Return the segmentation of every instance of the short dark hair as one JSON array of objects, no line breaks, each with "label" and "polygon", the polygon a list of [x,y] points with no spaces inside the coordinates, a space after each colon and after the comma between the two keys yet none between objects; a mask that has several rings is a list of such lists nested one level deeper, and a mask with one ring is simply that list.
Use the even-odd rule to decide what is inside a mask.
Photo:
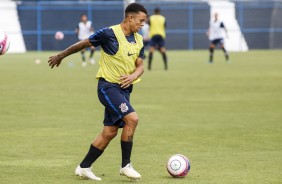
[{"label": "short dark hair", "polygon": [[161,11],[160,8],[159,9],[158,7],[154,9],[154,13],[156,14],[160,14]]},{"label": "short dark hair", "polygon": [[142,12],[146,14],[147,16],[147,11],[145,7],[142,5],[138,3],[132,3],[128,5],[125,10],[125,16],[127,16],[129,12],[130,13],[137,13],[141,11]]},{"label": "short dark hair", "polygon": [[79,16],[81,17],[86,16],[86,17],[88,16],[84,13]]}]

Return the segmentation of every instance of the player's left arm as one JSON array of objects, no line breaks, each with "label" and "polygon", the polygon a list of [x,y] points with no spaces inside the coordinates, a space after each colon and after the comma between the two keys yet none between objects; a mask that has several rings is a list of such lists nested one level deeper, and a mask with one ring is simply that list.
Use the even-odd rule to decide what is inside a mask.
[{"label": "player's left arm", "polygon": [[220,27],[224,29],[226,34],[227,39],[228,37],[228,31],[223,22],[222,21]]},{"label": "player's left arm", "polygon": [[128,75],[122,75],[120,79],[121,83],[121,87],[123,88],[127,88],[128,87],[137,79],[143,74],[144,70],[143,60],[144,56],[145,49],[144,46],[143,46],[139,53],[138,57],[135,62],[136,69],[135,70],[132,74]]},{"label": "player's left arm", "polygon": [[130,86],[133,82],[141,76],[144,72],[143,58],[138,57],[136,60],[135,65],[136,65],[136,69],[135,70],[132,74],[128,75],[122,75],[120,79],[121,81],[121,88],[126,88]]}]

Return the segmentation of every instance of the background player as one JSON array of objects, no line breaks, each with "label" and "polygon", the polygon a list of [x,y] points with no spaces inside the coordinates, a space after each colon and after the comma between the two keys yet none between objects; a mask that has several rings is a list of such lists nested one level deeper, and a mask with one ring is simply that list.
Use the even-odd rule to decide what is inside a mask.
[{"label": "background player", "polygon": [[[149,28],[150,29],[149,23],[149,19],[147,16],[146,21],[144,25],[141,29],[141,33],[143,38],[144,49],[145,48],[148,46],[149,46],[150,42],[150,32]],[[144,54],[144,58],[145,60],[145,56]]]},{"label": "background player", "polygon": [[210,43],[209,50],[210,54],[209,59],[209,63],[213,63],[213,56],[215,47],[219,44],[225,55],[226,62],[228,63],[230,62],[229,57],[229,55],[224,46],[224,34],[222,30],[225,30],[226,35],[228,38],[228,33],[226,28],[225,27],[223,22],[218,19],[218,13],[215,13],[214,16],[214,20],[211,20],[209,24],[209,29],[207,33],[208,38],[209,36]]},{"label": "background player", "polygon": [[92,180],[101,180],[101,178],[94,175],[90,168],[97,158],[98,159],[111,141],[118,133],[119,128],[122,128],[121,139],[122,163],[121,162],[120,174],[132,178],[137,179],[142,176],[132,167],[130,158],[133,146],[133,138],[138,122],[138,117],[130,103],[130,95],[134,84],[140,81],[139,77],[143,74],[144,69],[143,64],[143,58],[144,50],[142,37],[138,32],[144,24],[147,16],[147,10],[141,5],[137,3],[133,3],[126,6],[124,19],[120,24],[106,28],[101,29],[87,39],[81,41],[69,47],[65,50],[56,55],[50,57],[48,62],[51,67],[59,66],[63,58],[91,46],[101,46],[101,57],[99,62],[100,66],[96,78],[99,79],[98,86],[98,96],[101,103],[105,106],[104,119],[104,126],[102,131],[94,140],[90,146],[89,150],[85,157],[75,170],[76,175],[82,176]]},{"label": "background player", "polygon": [[150,16],[149,22],[150,28],[150,35],[151,39],[150,42],[149,57],[148,66],[148,70],[151,70],[151,67],[153,56],[154,51],[157,49],[161,52],[163,58],[165,71],[166,70],[168,69],[167,62],[167,58],[165,45],[166,31],[165,33],[166,23],[166,18],[159,13],[161,12],[159,8],[155,8],[154,13],[154,15]]},{"label": "background player", "polygon": [[[94,28],[92,26],[92,22],[90,21],[88,21],[86,14],[82,14],[80,18],[81,19],[75,31],[76,31],[79,40],[84,40],[90,38],[88,37],[94,33]],[[90,55],[89,60],[91,64],[95,64],[95,61],[93,57],[95,48],[93,46],[91,47],[90,48]],[[87,65],[85,57],[85,53],[86,49],[82,50],[81,49],[82,62],[82,66],[86,66]]]},{"label": "background player", "polygon": [[149,45],[150,39],[150,28],[149,23],[149,19],[147,16],[146,21],[144,25],[141,29],[141,33],[143,38],[144,47],[147,47],[145,46]]}]

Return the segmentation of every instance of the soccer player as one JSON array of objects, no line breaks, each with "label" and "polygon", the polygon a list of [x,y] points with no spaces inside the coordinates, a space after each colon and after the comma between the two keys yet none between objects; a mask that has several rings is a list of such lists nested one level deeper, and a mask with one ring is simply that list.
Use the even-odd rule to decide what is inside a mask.
[{"label": "soccer player", "polygon": [[[75,30],[78,36],[79,41],[80,40],[84,40],[88,38],[89,36],[93,34],[94,30],[93,26],[92,28],[92,23],[90,20],[89,22],[86,14],[82,14],[80,18],[81,20],[78,24],[76,29]],[[89,60],[91,64],[95,64],[95,61],[93,57],[95,48],[92,45],[90,48],[90,55]],[[87,66],[87,65],[85,57],[85,53],[86,49],[84,49],[79,52],[81,52],[82,60],[82,66]]]},{"label": "soccer player", "polygon": [[[149,46],[150,41],[150,37],[149,32],[150,34],[149,29],[150,29],[148,15],[147,17],[144,25],[141,29],[141,34],[143,38],[144,49],[145,48],[148,46]],[[147,55],[144,55],[144,60],[146,56]]]},{"label": "soccer player", "polygon": [[101,46],[101,57],[99,62],[100,66],[96,76],[98,80],[98,95],[100,102],[105,106],[103,129],[94,140],[91,145],[88,152],[85,157],[75,170],[75,174],[93,180],[102,180],[94,174],[91,170],[91,166],[95,161],[103,152],[113,138],[117,135],[119,128],[122,128],[121,139],[121,148],[122,158],[120,174],[136,180],[142,176],[131,166],[131,154],[133,146],[133,136],[138,123],[138,117],[130,102],[130,95],[134,84],[140,81],[140,76],[144,73],[143,61],[144,49],[142,36],[137,33],[145,23],[147,11],[141,4],[133,3],[128,5],[125,11],[125,16],[123,20],[120,24],[101,29],[96,32],[87,39],[78,42],[56,55],[50,57],[48,62],[50,67],[59,66],[64,58],[76,52],[92,46],[96,47]]},{"label": "soccer player", "polygon": [[147,18],[144,25],[141,29],[141,35],[142,33],[144,47],[147,47],[145,46],[149,45],[150,39],[150,29],[148,16]]},{"label": "soccer player", "polygon": [[229,57],[229,55],[224,46],[224,35],[223,30],[225,30],[226,35],[228,38],[228,33],[226,27],[225,27],[223,22],[218,19],[218,13],[215,13],[214,16],[214,20],[211,20],[209,24],[209,29],[207,33],[208,38],[209,36],[210,43],[209,50],[210,54],[209,59],[209,63],[213,63],[213,55],[216,45],[220,45],[220,46],[223,51],[225,55],[226,61],[228,63],[230,62]]},{"label": "soccer player", "polygon": [[154,15],[150,16],[149,22],[150,28],[150,37],[151,37],[149,53],[148,70],[151,70],[151,66],[153,57],[153,54],[156,49],[160,51],[162,55],[165,70],[169,69],[168,68],[167,63],[167,58],[165,45],[166,31],[165,33],[166,23],[166,18],[159,13],[161,12],[159,8],[155,8],[154,13]]}]

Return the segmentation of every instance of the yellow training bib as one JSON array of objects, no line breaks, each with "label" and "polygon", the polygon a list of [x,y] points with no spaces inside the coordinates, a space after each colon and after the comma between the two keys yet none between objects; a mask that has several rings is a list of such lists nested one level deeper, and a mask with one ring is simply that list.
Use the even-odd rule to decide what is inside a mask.
[{"label": "yellow training bib", "polygon": [[[108,82],[121,84],[120,83],[120,79],[121,75],[124,75],[131,74],[135,71],[136,67],[135,63],[143,46],[143,42],[142,37],[139,33],[134,33],[134,35],[136,43],[129,43],[126,38],[122,30],[120,25],[116,25],[111,27],[117,39],[119,46],[117,53],[114,55],[110,55],[106,53],[102,48],[101,51],[101,57],[99,61],[99,63],[100,67],[96,76],[97,79],[101,77],[108,81]],[[138,82],[142,79],[137,78],[133,83],[133,84]]]},{"label": "yellow training bib", "polygon": [[166,38],[165,27],[165,17],[161,15],[152,15],[150,18],[150,38],[151,38],[155,35],[160,35],[164,38]]}]

